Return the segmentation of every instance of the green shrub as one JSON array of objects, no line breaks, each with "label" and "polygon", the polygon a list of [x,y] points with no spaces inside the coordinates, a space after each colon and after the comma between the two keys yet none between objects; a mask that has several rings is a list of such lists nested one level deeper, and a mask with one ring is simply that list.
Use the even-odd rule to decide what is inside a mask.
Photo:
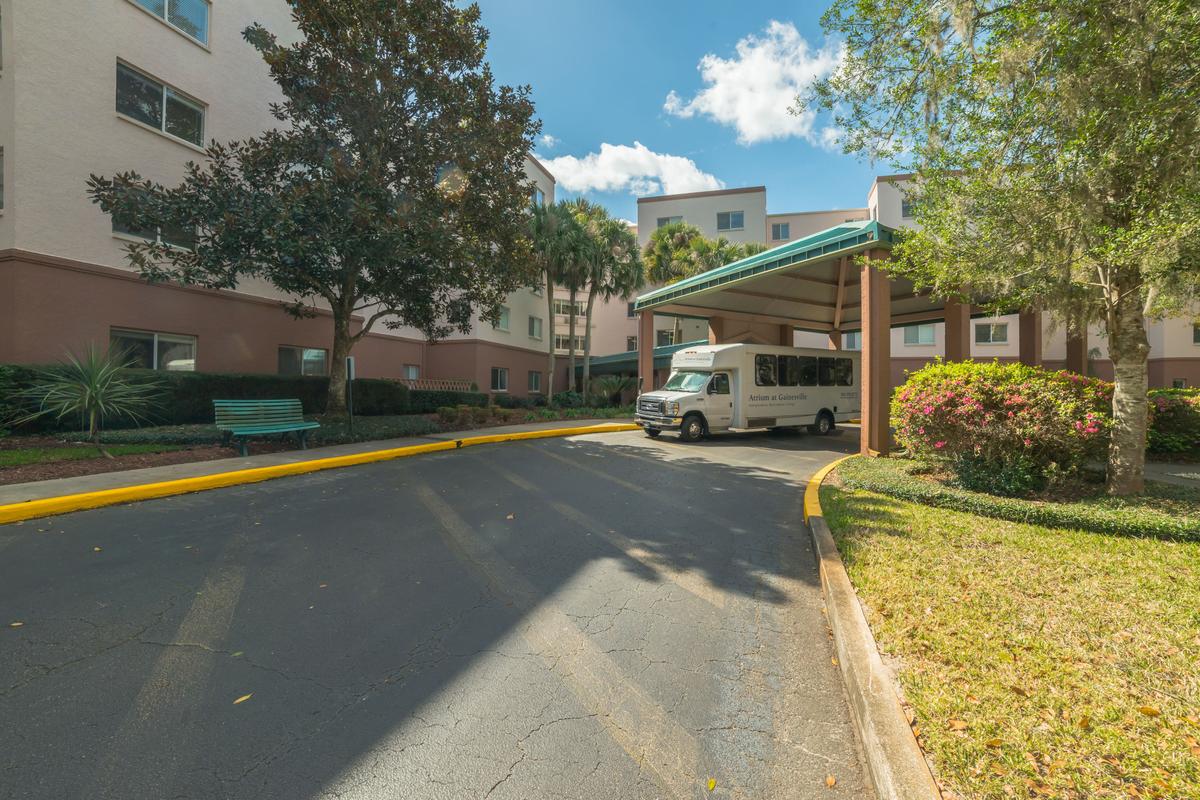
[{"label": "green shrub", "polygon": [[1143,497],[1121,498],[1103,496],[1072,502],[1049,502],[998,496],[942,484],[914,473],[921,465],[907,459],[854,457],[839,465],[836,474],[847,487],[869,491],[928,506],[945,508],[1003,520],[1059,528],[1125,535],[1179,537],[1200,540],[1200,494],[1195,489],[1150,483]]},{"label": "green shrub", "polygon": [[409,407],[407,412],[416,414],[435,413],[439,407],[466,405],[471,406],[486,406],[488,402],[488,395],[484,393],[431,390],[410,390],[408,396]]},{"label": "green shrub", "polygon": [[551,405],[560,408],[571,408],[582,407],[584,404],[584,398],[579,393],[572,390],[568,390],[553,395]]},{"label": "green shrub", "polygon": [[908,381],[894,392],[890,411],[898,442],[914,457],[946,463],[964,487],[1010,495],[1020,494],[1041,487],[1053,471],[1070,473],[1091,459],[1100,457],[1105,449],[1111,422],[1112,384],[1064,371],[1053,372],[1016,363],[937,362],[910,375]]},{"label": "green shrub", "polygon": [[458,411],[455,407],[444,406],[437,409],[437,416],[440,423],[447,425],[454,425],[457,421],[458,415]]},{"label": "green shrub", "polygon": [[1152,416],[1148,437],[1148,450],[1153,453],[1170,454],[1185,453],[1200,450],[1200,389],[1154,389],[1149,392]]}]

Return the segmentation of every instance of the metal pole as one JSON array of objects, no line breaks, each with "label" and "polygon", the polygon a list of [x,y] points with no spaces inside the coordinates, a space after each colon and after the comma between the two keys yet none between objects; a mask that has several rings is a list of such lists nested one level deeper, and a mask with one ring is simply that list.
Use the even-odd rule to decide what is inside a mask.
[{"label": "metal pole", "polygon": [[346,359],[346,378],[347,382],[346,391],[348,418],[348,433],[352,435],[353,433],[354,414],[353,407],[353,382],[355,378],[355,358],[349,355]]}]

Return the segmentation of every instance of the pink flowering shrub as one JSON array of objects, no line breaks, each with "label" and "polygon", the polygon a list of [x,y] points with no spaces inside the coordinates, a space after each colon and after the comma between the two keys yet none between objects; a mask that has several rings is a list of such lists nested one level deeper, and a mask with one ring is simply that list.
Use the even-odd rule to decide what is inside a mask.
[{"label": "pink flowering shrub", "polygon": [[1148,450],[1152,453],[1185,453],[1200,450],[1200,389],[1152,389],[1149,393],[1151,420],[1148,437]]},{"label": "pink flowering shrub", "polygon": [[1090,459],[1103,459],[1111,423],[1112,386],[1106,382],[1067,372],[1052,372],[1015,363],[938,362],[910,375],[906,383],[895,390],[890,411],[899,444],[915,457],[947,464],[965,487],[1005,494],[1020,494],[1044,486],[1051,471],[1071,472]]}]

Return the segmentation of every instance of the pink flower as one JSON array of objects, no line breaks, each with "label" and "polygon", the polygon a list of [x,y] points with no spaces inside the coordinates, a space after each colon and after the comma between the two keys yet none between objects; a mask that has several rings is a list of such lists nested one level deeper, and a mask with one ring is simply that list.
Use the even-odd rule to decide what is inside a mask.
[{"label": "pink flower", "polygon": [[941,449],[945,446],[946,442],[944,441],[938,441],[933,445],[937,449]]},{"label": "pink flower", "polygon": [[927,415],[932,414],[933,410],[934,410],[932,405],[926,405],[923,410],[923,413]]},{"label": "pink flower", "polygon": [[1031,447],[1032,445],[1032,440],[1031,440],[1027,438],[1025,439],[1024,440],[1024,446],[1027,447]]}]

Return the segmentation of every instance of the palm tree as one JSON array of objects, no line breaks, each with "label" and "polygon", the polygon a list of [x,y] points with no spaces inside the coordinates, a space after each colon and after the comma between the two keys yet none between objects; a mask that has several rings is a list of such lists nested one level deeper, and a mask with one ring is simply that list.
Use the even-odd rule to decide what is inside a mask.
[{"label": "palm tree", "polygon": [[642,253],[647,278],[654,284],[667,284],[675,282],[689,275],[693,259],[691,245],[694,240],[704,238],[699,228],[685,222],[678,222],[665,225],[654,230]]},{"label": "palm tree", "polygon": [[569,201],[568,205],[578,224],[582,235],[576,252],[577,260],[573,269],[569,270],[564,283],[569,292],[570,303],[569,322],[569,356],[568,387],[575,390],[579,389],[575,376],[576,354],[576,339],[575,335],[578,293],[587,287],[588,295],[585,328],[585,354],[590,346],[591,319],[594,298],[598,286],[602,285],[607,267],[603,230],[605,220],[610,219],[605,209],[583,198]]},{"label": "palm tree", "polygon": [[554,317],[554,290],[556,285],[565,282],[578,261],[578,254],[582,239],[580,227],[565,203],[559,202],[552,205],[535,205],[530,219],[530,230],[535,258],[544,278],[544,287],[547,304],[547,323],[542,330],[548,345],[548,357],[546,398],[554,395],[555,354]]},{"label": "palm tree", "polygon": [[[598,295],[603,301],[618,297],[626,301],[645,285],[644,271],[635,235],[623,221],[606,216],[598,226],[599,239],[602,245],[605,266],[595,274],[599,281],[590,285],[588,300],[588,319],[591,319],[594,301]],[[591,371],[591,327],[589,326],[584,339],[583,387],[590,387]]]}]

